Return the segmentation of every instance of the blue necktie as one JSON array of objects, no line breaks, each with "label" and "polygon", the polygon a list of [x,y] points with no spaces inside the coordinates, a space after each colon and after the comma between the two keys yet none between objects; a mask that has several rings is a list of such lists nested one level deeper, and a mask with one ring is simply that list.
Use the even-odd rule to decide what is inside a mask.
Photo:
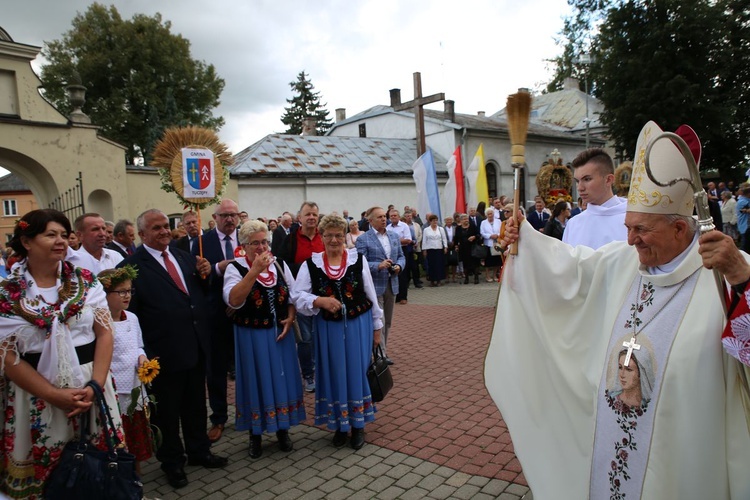
[{"label": "blue necktie", "polygon": [[225,253],[226,259],[234,259],[234,255],[232,245],[232,241],[230,236],[226,235],[224,240],[225,242]]}]

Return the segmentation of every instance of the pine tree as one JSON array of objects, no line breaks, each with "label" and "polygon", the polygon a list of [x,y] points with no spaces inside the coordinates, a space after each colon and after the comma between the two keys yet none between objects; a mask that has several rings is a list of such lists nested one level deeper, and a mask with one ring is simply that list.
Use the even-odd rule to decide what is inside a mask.
[{"label": "pine tree", "polygon": [[320,92],[314,92],[314,87],[304,70],[297,75],[297,80],[289,83],[291,88],[295,94],[293,98],[286,101],[291,105],[285,108],[285,113],[280,119],[287,127],[286,134],[299,135],[302,133],[304,120],[309,117],[315,118],[317,134],[322,136],[333,125],[329,117],[329,113],[325,108],[326,104],[321,104]]}]

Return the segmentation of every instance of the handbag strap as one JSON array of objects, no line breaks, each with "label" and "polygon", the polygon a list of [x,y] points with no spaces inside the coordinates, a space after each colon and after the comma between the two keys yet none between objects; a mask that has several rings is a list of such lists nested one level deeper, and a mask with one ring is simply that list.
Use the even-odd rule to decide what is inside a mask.
[{"label": "handbag strap", "polygon": [[117,435],[115,430],[115,426],[108,406],[105,399],[101,386],[94,380],[90,380],[85,386],[91,387],[94,392],[95,400],[99,410],[100,420],[106,444],[110,453],[114,454],[115,447],[121,445],[121,441]]},{"label": "handbag strap", "polygon": [[373,356],[374,360],[376,360],[380,358],[385,358],[385,355],[380,344],[377,344],[379,345],[373,347]]}]

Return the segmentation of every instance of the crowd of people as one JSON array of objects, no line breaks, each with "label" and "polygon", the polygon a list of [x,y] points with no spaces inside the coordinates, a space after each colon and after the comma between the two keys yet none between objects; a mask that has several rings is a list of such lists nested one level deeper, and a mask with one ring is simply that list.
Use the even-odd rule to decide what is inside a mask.
[{"label": "crowd of people", "polygon": [[[377,416],[366,374],[375,347],[380,345],[390,365],[398,362],[397,352],[389,348],[395,304],[408,305],[409,289],[468,283],[499,282],[508,245],[518,243],[531,260],[520,261],[530,279],[544,282],[550,272],[571,274],[559,288],[578,282],[575,273],[589,273],[594,281],[604,279],[601,265],[637,262],[630,246],[600,248],[618,240],[635,246],[642,265],[673,272],[672,256],[699,266],[700,258],[685,257],[698,239],[685,206],[654,215],[677,218],[651,220],[652,209],[613,195],[614,165],[602,149],[589,149],[571,163],[580,196],[576,208],[563,199],[548,207],[540,196],[513,221],[513,206],[504,195],[440,220],[436,214],[420,214],[412,207],[371,207],[356,221],[345,210],[322,215],[316,202],[305,201],[296,213],[286,212],[274,219],[252,218],[232,200],[225,199],[215,206],[206,230],[195,212],[184,212],[176,229],[159,209],[147,209],[134,221],[107,222],[96,213],[86,213],[71,223],[62,213],[47,208],[27,213],[17,222],[5,261],[6,276],[0,284],[0,367],[8,382],[4,398],[3,440],[7,449],[0,467],[0,490],[12,497],[40,497],[65,444],[78,432],[76,416],[93,411],[93,391],[83,385],[93,379],[103,388],[118,433],[139,462],[155,455],[171,486],[178,489],[188,484],[184,464],[215,468],[225,467],[229,459],[211,452],[211,444],[222,439],[229,417],[228,404],[235,403],[234,431],[248,431],[248,455],[255,460],[264,454],[263,434],[275,435],[275,445],[286,453],[294,449],[292,429],[307,418],[303,394],[315,393],[314,422],[331,430],[333,446],[364,447],[366,425]],[[659,389],[637,385],[666,360],[663,346],[654,347],[658,361],[626,347],[648,341],[635,330],[630,344],[613,344],[610,373],[604,384],[615,408],[645,407]],[[709,201],[724,220],[716,224],[743,249],[750,244],[750,185],[742,184],[735,194],[728,185],[706,185]],[[543,286],[520,291],[503,286],[501,302],[514,332],[538,331],[560,326],[538,310],[533,296],[522,307],[523,293],[538,294]],[[535,447],[537,427],[527,426],[509,409],[509,420],[523,450]],[[503,355],[508,368],[524,360],[535,366],[520,344]],[[160,373],[146,387],[137,373],[158,359]],[[746,286],[724,260],[714,262],[731,283]],[[588,319],[606,323],[592,298],[576,305],[592,311]],[[703,244],[728,252],[722,239],[708,238]],[[637,312],[640,303],[654,288],[646,288],[634,298]],[[235,402],[228,401],[228,380],[235,380]],[[153,425],[162,435],[158,447],[152,444]],[[502,403],[524,407],[512,394]],[[596,251],[604,252],[598,262],[584,259]],[[93,418],[95,444],[104,445]],[[561,258],[556,264],[543,257],[552,251]],[[586,297],[587,292],[561,292],[566,297]],[[673,239],[653,239],[650,229]],[[580,474],[573,462],[565,473]],[[576,319],[566,329],[584,328]],[[130,397],[137,386],[142,389],[135,401]],[[671,196],[676,200],[688,196],[679,191]],[[571,360],[553,360],[554,368]],[[529,477],[541,482],[531,466]],[[592,493],[605,487],[595,482]],[[151,408],[149,395],[159,403]]]}]

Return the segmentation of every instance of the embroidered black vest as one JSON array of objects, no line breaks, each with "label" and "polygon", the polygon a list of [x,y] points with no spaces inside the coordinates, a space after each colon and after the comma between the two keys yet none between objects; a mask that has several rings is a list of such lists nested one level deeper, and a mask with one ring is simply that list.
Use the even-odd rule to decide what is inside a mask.
[{"label": "embroidered black vest", "polygon": [[[231,315],[231,319],[236,325],[251,328],[270,328],[273,322],[275,310],[277,325],[282,326],[280,322],[288,317],[289,286],[285,281],[283,274],[277,266],[276,271],[277,280],[275,286],[267,289],[256,280],[249,293],[243,306]],[[247,268],[236,262],[231,262],[243,277],[249,272]],[[279,263],[281,268],[284,263]]]},{"label": "embroidered black vest", "polygon": [[[356,263],[348,266],[345,275],[339,280],[331,280],[326,273],[312,262],[312,258],[307,259],[307,263],[310,274],[313,294],[323,297],[334,297],[343,303],[345,308],[333,314],[321,308],[320,313],[326,321],[342,321],[344,309],[348,318],[352,319],[372,309],[372,302],[367,298],[362,277],[363,261],[362,256],[358,255]],[[341,258],[348,258],[345,253]]]}]

